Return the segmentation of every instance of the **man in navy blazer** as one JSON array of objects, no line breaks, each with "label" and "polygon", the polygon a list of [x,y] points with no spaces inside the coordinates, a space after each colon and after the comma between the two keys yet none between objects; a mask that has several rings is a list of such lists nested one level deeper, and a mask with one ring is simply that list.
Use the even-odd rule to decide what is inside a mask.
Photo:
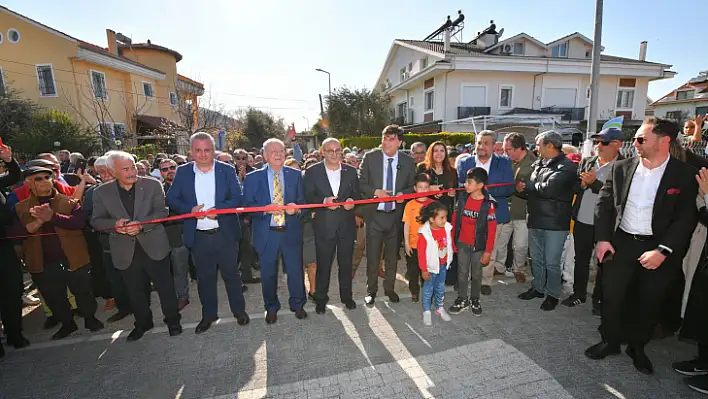
[{"label": "man in navy blazer", "polygon": [[460,166],[458,170],[459,185],[464,185],[467,171],[475,167],[482,167],[488,172],[488,184],[511,183],[507,186],[493,187],[488,188],[490,195],[496,199],[498,208],[496,209],[497,227],[494,246],[489,264],[484,267],[481,293],[487,295],[491,294],[491,285],[495,269],[504,274],[506,269],[504,265],[506,258],[508,242],[513,231],[510,214],[508,198],[515,193],[514,176],[511,159],[494,153],[495,138],[496,134],[489,130],[483,130],[477,135],[475,156],[467,158]]},{"label": "man in navy blazer", "polygon": [[[224,281],[231,310],[239,325],[247,325],[250,319],[245,310],[245,302],[242,289],[242,282],[238,268],[238,256],[241,231],[238,214],[226,214],[186,219],[183,226],[184,244],[191,249],[197,274],[199,298],[202,304],[202,319],[196,328],[196,333],[203,333],[218,319],[217,278],[217,268],[220,272]],[[198,132],[190,137],[191,153],[194,161],[183,165],[178,168],[171,187],[167,195],[168,205],[177,215],[214,209],[224,209],[241,207],[242,201],[242,191],[233,166],[214,160],[214,140],[208,133]]]},{"label": "man in navy blazer", "polygon": [[[302,233],[301,214],[298,209],[289,209],[276,211],[251,213],[252,235],[255,249],[259,255],[262,289],[266,314],[266,324],[276,323],[280,304],[277,294],[277,285],[278,275],[277,264],[281,253],[287,275],[287,282],[290,295],[289,306],[299,320],[306,318],[307,314],[303,308],[307,300],[305,292],[302,259]],[[266,166],[247,174],[244,183],[244,198],[243,203],[245,207],[256,207],[272,205],[292,205],[305,203],[302,174],[299,170],[284,166],[286,155],[284,143],[277,139],[269,139],[264,144],[264,158]]]}]

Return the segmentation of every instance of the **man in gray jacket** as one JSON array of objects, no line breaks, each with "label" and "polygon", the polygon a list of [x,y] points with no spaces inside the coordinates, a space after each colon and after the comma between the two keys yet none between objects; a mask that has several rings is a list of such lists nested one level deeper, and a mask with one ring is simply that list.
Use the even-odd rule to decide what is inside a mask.
[{"label": "man in gray jacket", "polygon": [[137,171],[132,155],[121,151],[115,151],[108,154],[107,165],[117,180],[102,185],[94,191],[94,209],[91,223],[97,230],[110,229],[109,243],[114,266],[121,274],[126,285],[135,316],[135,327],[128,337],[128,341],[138,340],[148,331],[154,327],[148,296],[144,288],[148,277],[156,288],[170,337],[182,333],[175,289],[170,272],[170,246],[164,227],[160,224],[141,224],[143,222],[166,217],[168,213],[161,184],[155,179],[137,176]]}]

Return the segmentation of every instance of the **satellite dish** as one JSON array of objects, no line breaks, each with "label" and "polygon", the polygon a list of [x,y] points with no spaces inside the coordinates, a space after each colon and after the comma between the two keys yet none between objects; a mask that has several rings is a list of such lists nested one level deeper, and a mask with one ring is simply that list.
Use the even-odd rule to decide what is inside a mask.
[{"label": "satellite dish", "polygon": [[501,38],[504,32],[504,28],[500,29],[500,30],[497,35],[497,38]]}]

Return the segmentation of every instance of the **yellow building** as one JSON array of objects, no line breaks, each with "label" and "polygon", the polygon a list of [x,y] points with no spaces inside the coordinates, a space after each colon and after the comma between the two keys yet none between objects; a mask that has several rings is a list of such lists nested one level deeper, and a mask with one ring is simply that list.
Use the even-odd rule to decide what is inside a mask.
[{"label": "yellow building", "polygon": [[10,88],[48,109],[55,108],[68,112],[77,121],[94,128],[105,137],[124,141],[127,146],[153,141],[163,136],[165,126],[182,126],[188,129],[195,125],[198,112],[198,98],[205,92],[202,84],[177,73],[177,63],[183,58],[179,52],[150,43],[133,43],[126,37],[107,28],[107,47],[103,48],[83,41],[0,6],[0,90]]}]

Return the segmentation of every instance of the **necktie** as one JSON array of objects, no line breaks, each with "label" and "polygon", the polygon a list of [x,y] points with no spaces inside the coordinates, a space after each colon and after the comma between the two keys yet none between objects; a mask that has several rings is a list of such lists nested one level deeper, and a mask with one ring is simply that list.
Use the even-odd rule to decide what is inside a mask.
[{"label": "necktie", "polygon": [[[393,170],[392,166],[393,158],[388,158],[387,160],[388,162],[386,176],[385,190],[393,194]],[[388,212],[392,211],[394,208],[393,202],[386,202],[385,205],[384,210]]]},{"label": "necktie", "polygon": [[[274,173],[274,180],[273,184],[274,192],[273,194],[274,202],[279,205],[284,205],[284,200],[282,184],[280,180],[280,176],[279,173]],[[273,215],[273,220],[277,226],[285,226],[285,215]]]}]

